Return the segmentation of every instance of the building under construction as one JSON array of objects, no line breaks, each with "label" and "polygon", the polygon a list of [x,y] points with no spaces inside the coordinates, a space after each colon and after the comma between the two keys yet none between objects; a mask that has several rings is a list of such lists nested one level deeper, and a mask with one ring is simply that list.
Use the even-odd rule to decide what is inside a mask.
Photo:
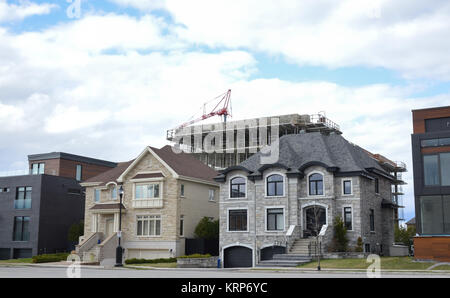
[{"label": "building under construction", "polygon": [[[179,145],[182,150],[190,153],[209,166],[218,170],[233,166],[238,164],[257,152],[263,147],[272,143],[272,139],[288,134],[295,134],[303,132],[311,132],[334,133],[341,134],[339,126],[327,118],[322,114],[312,115],[308,115],[290,114],[250,119],[240,121],[218,122],[220,123],[184,126],[167,131],[167,140]],[[216,150],[210,150],[213,146]]]}]

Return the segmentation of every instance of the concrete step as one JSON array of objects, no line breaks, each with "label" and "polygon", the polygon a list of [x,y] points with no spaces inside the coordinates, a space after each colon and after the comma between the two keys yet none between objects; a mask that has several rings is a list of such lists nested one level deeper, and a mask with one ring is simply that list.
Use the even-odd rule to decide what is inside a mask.
[{"label": "concrete step", "polygon": [[258,265],[256,266],[261,267],[295,267],[303,263],[307,263],[311,261],[310,259],[305,259],[303,260],[270,260],[260,261]]},{"label": "concrete step", "polygon": [[312,258],[308,255],[302,254],[277,254],[273,255],[273,260],[282,260],[299,261],[310,261],[311,259]]}]

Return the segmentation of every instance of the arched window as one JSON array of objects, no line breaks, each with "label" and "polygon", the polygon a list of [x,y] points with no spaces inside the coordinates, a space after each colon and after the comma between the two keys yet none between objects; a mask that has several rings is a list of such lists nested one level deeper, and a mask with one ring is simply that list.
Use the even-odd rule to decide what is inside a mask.
[{"label": "arched window", "polygon": [[246,197],[246,179],[242,177],[235,177],[230,180],[230,196],[231,198],[235,198]]},{"label": "arched window", "polygon": [[284,181],[283,180],[283,176],[282,176],[278,174],[274,174],[267,177],[267,196],[283,196],[284,194],[284,189],[283,185]]},{"label": "arched window", "polygon": [[315,173],[309,176],[309,195],[323,195],[323,175],[316,173]]}]

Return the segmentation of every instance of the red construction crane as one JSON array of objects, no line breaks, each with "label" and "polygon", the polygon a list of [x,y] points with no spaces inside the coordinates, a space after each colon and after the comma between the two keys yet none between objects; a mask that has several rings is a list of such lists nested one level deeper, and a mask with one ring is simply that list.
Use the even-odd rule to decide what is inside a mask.
[{"label": "red construction crane", "polygon": [[[212,111],[208,113],[207,114],[205,109],[206,105],[206,102],[204,105],[203,115],[200,117],[193,120],[191,120],[180,125],[175,128],[175,130],[177,130],[185,127],[195,123],[209,118],[217,115],[218,116],[223,116],[224,122],[228,121],[227,120],[227,116],[231,116],[231,112],[229,110],[230,103],[231,89],[230,89],[226,92],[216,97],[215,99],[220,98],[222,98],[220,100],[212,110]],[[221,106],[222,102],[224,104]]]}]

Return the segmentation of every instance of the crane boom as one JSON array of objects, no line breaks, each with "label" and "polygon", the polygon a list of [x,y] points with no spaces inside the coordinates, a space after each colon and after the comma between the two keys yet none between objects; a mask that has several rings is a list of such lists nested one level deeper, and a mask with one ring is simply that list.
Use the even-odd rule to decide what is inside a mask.
[{"label": "crane boom", "polygon": [[[211,111],[212,112],[207,113],[204,111],[203,115],[200,117],[184,123],[176,127],[175,130],[177,130],[198,122],[212,117],[215,116],[223,116],[224,118],[224,122],[226,122],[227,118],[227,116],[231,116],[229,109],[230,102],[231,98],[231,90],[230,88],[227,92],[217,97],[223,96],[220,100],[216,105]],[[223,104],[224,105],[220,106],[222,102]]]}]

